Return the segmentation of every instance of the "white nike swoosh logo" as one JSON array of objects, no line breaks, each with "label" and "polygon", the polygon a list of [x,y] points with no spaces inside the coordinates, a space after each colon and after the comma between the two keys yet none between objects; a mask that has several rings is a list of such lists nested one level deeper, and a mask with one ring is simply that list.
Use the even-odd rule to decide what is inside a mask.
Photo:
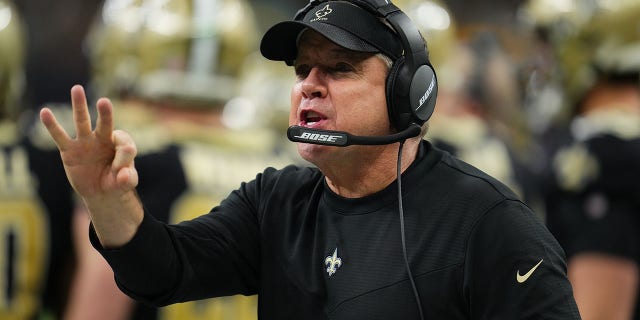
[{"label": "white nike swoosh logo", "polygon": [[520,275],[519,269],[516,275],[516,279],[518,283],[523,283],[528,280],[528,279],[543,261],[543,259],[541,259],[535,266],[526,273],[524,275]]}]

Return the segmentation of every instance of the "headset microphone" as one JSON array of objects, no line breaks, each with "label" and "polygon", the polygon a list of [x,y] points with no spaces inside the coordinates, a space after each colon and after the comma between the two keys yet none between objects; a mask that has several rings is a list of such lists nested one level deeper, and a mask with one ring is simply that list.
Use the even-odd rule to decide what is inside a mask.
[{"label": "headset microphone", "polygon": [[397,133],[385,136],[357,136],[341,131],[336,131],[315,129],[298,126],[290,126],[287,131],[287,136],[290,141],[324,145],[337,146],[342,147],[352,145],[382,145],[396,143],[419,135],[421,131],[421,127],[414,123],[406,129]]}]

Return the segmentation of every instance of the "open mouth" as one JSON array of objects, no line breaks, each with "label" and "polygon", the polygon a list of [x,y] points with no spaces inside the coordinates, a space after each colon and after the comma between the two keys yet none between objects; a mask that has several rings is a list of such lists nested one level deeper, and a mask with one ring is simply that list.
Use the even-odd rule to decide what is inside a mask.
[{"label": "open mouth", "polygon": [[322,115],[316,112],[312,111],[303,111],[301,115],[301,124],[304,125],[308,126],[312,126],[327,118]]}]

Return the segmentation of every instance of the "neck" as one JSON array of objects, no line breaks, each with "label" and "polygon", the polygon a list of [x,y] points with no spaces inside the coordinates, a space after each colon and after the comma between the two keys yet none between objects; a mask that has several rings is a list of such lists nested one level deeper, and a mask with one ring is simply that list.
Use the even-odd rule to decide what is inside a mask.
[{"label": "neck", "polygon": [[[354,150],[353,154],[358,154],[358,157],[353,157],[348,161],[338,160],[333,162],[319,167],[326,177],[327,184],[331,190],[337,194],[347,198],[358,198],[370,195],[383,189],[397,179],[397,160],[399,143],[390,144],[390,145],[371,147],[373,146],[351,146]],[[416,158],[419,145],[421,138],[414,138],[406,141],[403,148],[402,159],[401,172],[404,172]]]}]

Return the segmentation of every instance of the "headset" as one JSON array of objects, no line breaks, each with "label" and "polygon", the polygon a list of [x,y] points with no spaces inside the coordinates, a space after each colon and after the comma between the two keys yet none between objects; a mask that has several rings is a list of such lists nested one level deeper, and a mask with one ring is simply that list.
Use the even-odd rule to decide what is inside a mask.
[{"label": "headset", "polygon": [[[437,79],[435,71],[429,60],[427,46],[417,27],[406,14],[388,0],[347,0],[352,3],[387,22],[400,38],[404,54],[393,62],[386,80],[386,96],[388,113],[391,123],[398,132],[394,137],[362,137],[364,140],[356,136],[348,135],[343,132],[334,132],[338,137],[329,142],[307,139],[307,137],[315,137],[319,134],[326,134],[326,132],[316,132],[315,130],[296,126],[287,132],[291,141],[341,146],[356,144],[387,144],[401,141],[410,137],[416,136],[420,133],[419,129],[431,116],[435,108],[437,92]],[[302,20],[311,9],[328,0],[312,0],[295,14],[294,20]]]}]

